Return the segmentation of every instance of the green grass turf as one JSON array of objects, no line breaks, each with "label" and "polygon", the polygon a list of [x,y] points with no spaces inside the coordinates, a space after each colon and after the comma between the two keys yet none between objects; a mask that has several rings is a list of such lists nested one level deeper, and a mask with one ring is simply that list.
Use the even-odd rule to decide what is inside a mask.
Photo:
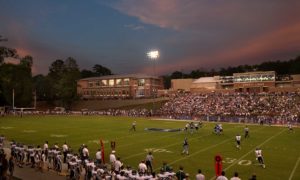
[{"label": "green grass turf", "polygon": [[[288,131],[287,127],[275,127],[250,125],[250,138],[241,140],[242,150],[235,149],[235,136],[238,132],[243,135],[244,124],[229,124],[223,123],[224,134],[219,136],[212,133],[214,123],[205,123],[203,128],[193,134],[182,132],[151,132],[143,130],[147,127],[166,128],[183,128],[187,122],[179,121],[169,121],[151,120],[143,118],[116,117],[104,116],[30,116],[18,117],[9,116],[0,118],[0,134],[4,134],[9,140],[15,140],[26,144],[43,145],[44,141],[48,140],[51,147],[56,141],[61,146],[65,140],[76,152],[81,143],[87,144],[93,159],[97,148],[99,148],[99,139],[105,140],[105,154],[107,162],[110,149],[110,141],[116,141],[116,154],[121,157],[122,162],[127,165],[137,168],[138,163],[146,157],[146,149],[152,148],[155,159],[154,168],[157,172],[161,166],[163,161],[167,162],[173,167],[174,171],[178,170],[179,165],[183,166],[185,171],[190,174],[193,180],[198,168],[201,168],[207,179],[211,179],[214,175],[214,156],[220,153],[224,160],[223,167],[226,171],[227,176],[231,177],[235,171],[239,172],[241,179],[248,179],[253,173],[257,174],[258,179],[269,179],[276,180],[289,179],[293,171],[293,179],[300,179],[300,164],[296,166],[297,160],[300,160],[300,129],[296,128],[294,133]],[[262,148],[266,166],[266,170],[259,166],[255,159],[254,150],[258,146]],[[190,146],[190,155],[181,155],[183,138],[187,136]],[[129,131],[131,124],[135,119],[137,122],[137,132]]]}]

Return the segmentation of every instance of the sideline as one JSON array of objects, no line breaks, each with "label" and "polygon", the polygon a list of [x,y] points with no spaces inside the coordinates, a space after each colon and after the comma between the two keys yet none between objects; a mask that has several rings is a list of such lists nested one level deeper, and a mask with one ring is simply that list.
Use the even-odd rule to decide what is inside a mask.
[{"label": "sideline", "polygon": [[298,157],[298,160],[297,160],[295,165],[290,175],[289,180],[292,180],[292,178],[298,166],[300,161],[300,157]]}]

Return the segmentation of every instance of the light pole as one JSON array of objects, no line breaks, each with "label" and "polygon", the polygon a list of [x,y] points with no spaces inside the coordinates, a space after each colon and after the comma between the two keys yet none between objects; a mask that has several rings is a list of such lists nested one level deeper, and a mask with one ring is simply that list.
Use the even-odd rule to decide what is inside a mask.
[{"label": "light pole", "polygon": [[[155,87],[156,83],[155,82],[155,74],[156,76],[155,67],[155,62],[159,57],[159,51],[157,50],[152,50],[148,52],[147,51],[147,55],[149,59],[153,62],[153,77],[152,90],[153,104],[152,111],[154,111],[154,106],[155,90],[156,90]],[[150,113],[153,114],[153,113],[154,112]]]}]

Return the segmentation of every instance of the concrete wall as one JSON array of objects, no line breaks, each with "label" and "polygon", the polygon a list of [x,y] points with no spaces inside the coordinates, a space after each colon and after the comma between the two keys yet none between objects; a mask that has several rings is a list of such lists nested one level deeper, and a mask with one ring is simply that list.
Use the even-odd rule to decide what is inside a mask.
[{"label": "concrete wall", "polygon": [[177,90],[181,90],[190,91],[191,86],[193,81],[195,80],[193,79],[172,79],[171,82],[171,89],[177,91]]}]

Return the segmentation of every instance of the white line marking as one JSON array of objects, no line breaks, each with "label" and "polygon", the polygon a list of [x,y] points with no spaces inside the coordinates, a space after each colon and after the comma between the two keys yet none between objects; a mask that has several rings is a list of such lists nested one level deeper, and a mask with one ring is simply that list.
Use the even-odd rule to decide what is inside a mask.
[{"label": "white line marking", "polygon": [[51,134],[50,137],[54,137],[59,138],[67,137],[69,135],[61,134]]},{"label": "white line marking", "polygon": [[[129,156],[125,158],[122,159],[125,160],[132,158],[133,157],[135,157],[143,154],[147,154],[144,152],[140,152],[142,153],[139,153]],[[208,136],[213,135],[215,134],[210,134],[209,132],[209,134],[202,136],[197,136],[189,139],[189,141],[191,141],[195,139],[202,138]],[[163,149],[167,149],[169,147],[179,144],[181,144],[181,142],[175,142],[177,143],[170,144],[166,146],[162,147],[157,147]],[[227,130],[231,130],[236,128],[238,127],[235,127],[231,128],[227,129]],[[230,139],[232,139],[231,137]]]},{"label": "white line marking", "polygon": [[[236,164],[238,162],[247,156],[251,153],[253,153],[255,151],[256,147],[254,148],[238,159],[233,163],[224,169],[225,172],[227,170]],[[281,134],[285,131],[287,130],[285,129],[283,129],[283,130],[276,134],[272,136],[259,145],[258,146],[260,147],[267,143],[268,142],[275,137]],[[214,180],[215,178],[215,176],[210,179],[210,180]]]},{"label": "white line marking", "polygon": [[37,131],[35,130],[24,130],[21,132],[26,133],[35,133]]},{"label": "white line marking", "polygon": [[289,180],[292,180],[292,178],[297,168],[300,161],[300,157],[298,157],[297,161],[290,175]]},{"label": "white line marking", "polygon": [[[144,154],[148,154],[144,152],[140,152],[142,153],[139,153],[129,156],[125,158],[123,158],[123,160],[130,159],[130,158]],[[175,142],[177,143],[170,144],[166,146],[162,147],[158,147],[158,148],[165,149],[167,148],[181,143],[182,142]],[[190,138],[190,140],[188,141],[190,141],[197,138],[205,137],[210,135],[212,134],[208,134],[208,135],[198,137]]]},{"label": "white line marking", "polygon": [[5,129],[5,130],[14,128],[15,127],[3,126],[2,125],[1,129]]},{"label": "white line marking", "polygon": [[[223,141],[220,143],[213,145],[201,150],[194,153],[188,156],[186,156],[182,158],[176,160],[168,164],[170,164],[170,165],[182,160],[190,157],[194,155],[205,151],[215,147],[222,144],[228,142],[226,141],[232,140],[232,138],[228,138],[230,139],[227,139]],[[258,130],[254,130],[257,131],[261,129],[256,129]],[[234,128],[230,128],[232,129],[236,128],[235,126]],[[157,168],[156,170],[158,170]]]},{"label": "white line marking", "polygon": [[182,160],[190,157],[205,151],[215,147],[217,146],[225,143],[232,139],[233,138],[228,138],[230,139],[227,139],[219,143],[208,147],[194,153],[184,157],[176,160],[169,163],[170,165]]},{"label": "white line marking", "polygon": [[[169,134],[164,136],[158,137],[160,138],[152,139],[147,140],[149,141],[153,141],[154,140],[166,138],[171,137],[173,136],[183,134],[181,132],[179,133]],[[125,144],[118,146],[118,148],[123,147],[130,146],[136,144],[136,142],[131,143]],[[143,142],[148,142],[144,140]]]}]

